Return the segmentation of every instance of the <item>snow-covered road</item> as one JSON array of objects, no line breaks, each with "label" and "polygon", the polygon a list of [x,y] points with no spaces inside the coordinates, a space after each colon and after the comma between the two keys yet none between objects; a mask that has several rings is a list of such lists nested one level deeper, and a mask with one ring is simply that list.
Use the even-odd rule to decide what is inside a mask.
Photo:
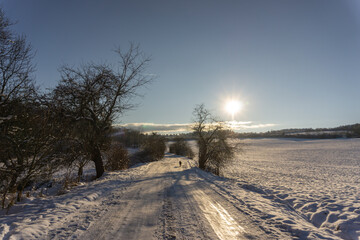
[{"label": "snow-covered road", "polygon": [[[264,239],[264,233],[243,214],[213,190],[207,181],[199,176],[196,169],[191,167],[190,161],[184,158],[178,158],[173,156],[161,161],[149,164],[148,170],[125,189],[117,194],[115,190],[109,211],[93,224],[89,228],[80,238],[85,240],[92,239],[149,239],[153,238],[168,239],[242,239],[253,238]],[[183,164],[179,166],[180,159]]]},{"label": "snow-covered road", "polygon": [[[195,166],[194,161],[168,153],[163,160],[142,165],[123,171],[106,173],[102,178],[75,188],[70,192],[63,195],[45,198],[28,199],[22,203],[16,204],[11,210],[9,215],[0,215],[0,239],[128,239],[339,239],[329,231],[315,227],[307,219],[285,203],[257,189],[234,180],[218,177],[200,170]],[[182,160],[182,167],[178,165]]]}]

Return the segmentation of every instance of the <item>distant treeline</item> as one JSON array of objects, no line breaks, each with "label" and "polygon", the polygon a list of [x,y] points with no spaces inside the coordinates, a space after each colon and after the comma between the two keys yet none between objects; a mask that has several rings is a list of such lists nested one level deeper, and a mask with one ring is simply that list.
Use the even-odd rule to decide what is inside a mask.
[{"label": "distant treeline", "polygon": [[[271,131],[257,133],[255,132],[250,132],[242,133],[234,132],[230,135],[235,138],[294,138],[317,139],[323,139],[346,138],[360,138],[360,124],[354,124],[352,125],[346,125],[333,128],[318,128],[314,129],[312,128],[290,129],[275,130]],[[165,135],[166,138],[170,140],[174,139],[179,136],[189,140],[193,140],[197,137],[192,133],[184,133],[182,134],[173,134]]]},{"label": "distant treeline", "polygon": [[260,133],[237,133],[237,137],[242,138],[295,138],[318,139],[322,139],[345,138],[355,138],[360,137],[360,124],[352,124],[354,125],[349,125],[332,128],[320,128],[312,129],[314,128],[294,129],[287,129],[271,131]]}]

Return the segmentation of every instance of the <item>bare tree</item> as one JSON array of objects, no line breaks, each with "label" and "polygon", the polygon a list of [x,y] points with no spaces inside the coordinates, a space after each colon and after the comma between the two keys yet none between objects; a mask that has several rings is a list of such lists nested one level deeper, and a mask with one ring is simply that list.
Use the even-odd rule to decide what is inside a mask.
[{"label": "bare tree", "polygon": [[216,120],[212,115],[209,110],[205,108],[204,103],[195,107],[193,114],[194,118],[194,122],[193,130],[197,138],[199,151],[198,153],[199,169],[209,170],[213,172],[218,175],[220,174],[220,170],[231,160],[238,146],[237,144],[231,145],[228,141],[228,139],[231,135],[231,131],[226,130],[226,128],[222,122]]},{"label": "bare tree", "polygon": [[[33,79],[31,76],[34,71],[34,67],[31,62],[34,55],[31,46],[26,43],[26,37],[16,35],[10,30],[11,22],[6,17],[3,11],[0,8],[0,107],[2,108],[9,104],[10,101],[14,101],[16,99],[20,101],[24,101],[33,94],[35,89]],[[1,111],[1,115],[0,122],[4,120],[4,111]]]},{"label": "bare tree", "polygon": [[107,64],[97,64],[91,63],[78,68],[74,68],[67,66],[63,66],[60,70],[62,77],[60,82],[53,92],[53,98],[55,103],[61,110],[62,118],[67,119],[73,138],[77,139],[84,147],[86,153],[95,164],[97,177],[101,177],[104,171],[104,169],[101,151],[106,149],[110,144],[110,132],[111,126],[115,118],[125,111],[131,109],[135,106],[133,102],[133,97],[138,96],[138,92],[139,88],[147,84],[152,80],[151,76],[144,73],[146,67],[150,60],[140,51],[139,47],[131,44],[129,50],[124,52],[119,49],[115,51],[119,57],[118,66],[114,67]]},{"label": "bare tree", "polygon": [[31,47],[26,41],[25,37],[14,34],[10,28],[12,24],[6,17],[3,11],[0,8],[0,179],[1,183],[0,188],[3,197],[2,206],[5,206],[6,194],[9,192],[18,193],[17,200],[20,200],[22,191],[27,184],[36,176],[42,175],[49,170],[50,162],[50,149],[48,143],[52,141],[53,137],[50,133],[52,129],[50,122],[51,115],[38,100],[37,94],[32,75],[34,68],[31,62],[34,56]]}]

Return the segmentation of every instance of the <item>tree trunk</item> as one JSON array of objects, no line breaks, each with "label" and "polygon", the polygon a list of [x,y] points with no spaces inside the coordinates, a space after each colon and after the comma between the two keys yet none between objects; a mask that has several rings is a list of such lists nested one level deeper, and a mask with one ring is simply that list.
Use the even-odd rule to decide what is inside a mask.
[{"label": "tree trunk", "polygon": [[81,164],[78,169],[78,176],[79,180],[82,178],[83,174],[83,167]]},{"label": "tree trunk", "polygon": [[83,174],[83,165],[79,165],[78,172],[78,182],[80,182],[82,178]]},{"label": "tree trunk", "polygon": [[205,163],[206,165],[205,156],[204,155],[200,155],[199,158],[199,168],[203,170],[205,169]]},{"label": "tree trunk", "polygon": [[98,147],[94,147],[92,154],[92,160],[95,164],[96,172],[96,177],[99,178],[103,175],[104,171],[104,168],[102,159],[100,151]]},{"label": "tree trunk", "polygon": [[17,193],[17,202],[20,202],[22,198],[23,188],[21,189],[19,189]]},{"label": "tree trunk", "polygon": [[207,149],[204,143],[200,144],[199,145],[199,158],[198,156],[199,164],[199,168],[204,170],[206,165],[207,157]]},{"label": "tree trunk", "polygon": [[7,189],[5,189],[2,195],[2,209],[6,208],[5,207],[6,197],[7,193]]},{"label": "tree trunk", "polygon": [[20,183],[19,184],[17,187],[17,202],[20,202],[22,199],[23,192],[25,188],[28,183],[28,180],[24,179],[26,180],[24,180]]}]

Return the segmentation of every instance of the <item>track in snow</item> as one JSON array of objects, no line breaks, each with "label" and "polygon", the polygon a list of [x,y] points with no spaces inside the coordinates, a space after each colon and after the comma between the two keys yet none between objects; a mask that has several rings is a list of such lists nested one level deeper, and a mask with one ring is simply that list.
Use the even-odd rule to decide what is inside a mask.
[{"label": "track in snow", "polygon": [[[150,163],[147,172],[133,182],[128,188],[117,195],[114,190],[112,203],[108,210],[99,220],[92,224],[89,228],[80,238],[85,240],[92,239],[264,239],[264,232],[251,222],[249,218],[239,211],[224,198],[210,188],[209,183],[197,173],[197,169],[190,166],[190,160],[169,155],[165,160]],[[184,163],[181,168],[178,163],[180,159]]]}]

